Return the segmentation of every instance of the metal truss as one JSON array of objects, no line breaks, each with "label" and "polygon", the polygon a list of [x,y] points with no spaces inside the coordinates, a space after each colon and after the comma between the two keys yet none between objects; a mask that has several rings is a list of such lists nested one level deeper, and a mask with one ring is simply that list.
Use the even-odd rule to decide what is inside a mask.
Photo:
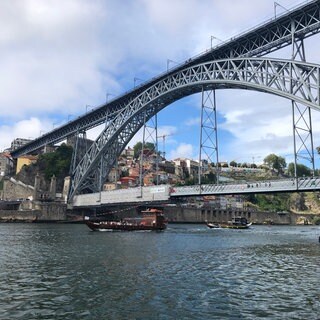
[{"label": "metal truss", "polygon": [[312,170],[313,174],[315,169],[314,160],[314,154],[313,141],[312,130],[311,111],[310,107],[307,107],[299,104],[292,100],[293,125],[294,145],[295,169],[295,177],[297,177],[297,164],[299,160],[304,160],[308,161],[311,165]]},{"label": "metal truss", "polygon": [[106,114],[110,111],[110,121],[112,121],[112,115],[115,115],[144,91],[153,86],[158,82],[164,80],[167,76],[176,74],[187,67],[191,67],[205,62],[213,60],[243,57],[262,56],[269,53],[289,45],[293,43],[292,34],[297,38],[302,39],[314,35],[320,31],[320,0],[310,1],[260,25],[244,33],[232,38],[216,47],[209,50],[195,57],[189,59],[166,72],[140,85],[118,97],[104,104],[76,119],[42,136],[28,144],[12,152],[12,156],[15,157],[32,152],[45,146],[50,144],[59,142],[76,133],[84,131],[97,126],[105,122]]},{"label": "metal truss", "polygon": [[[312,123],[311,110],[310,106],[301,105],[301,104],[293,100],[292,101],[292,110],[293,128],[294,150],[294,160],[295,176],[297,179],[297,164],[299,160],[304,160],[308,161],[311,165],[312,171],[314,175],[315,170],[314,155],[314,150],[312,128]],[[292,59],[294,60],[299,59],[304,62],[306,61],[305,56],[304,39],[292,39]],[[308,86],[310,78],[306,78],[306,85]],[[295,38],[294,33],[291,37]]]},{"label": "metal truss", "polygon": [[[70,172],[71,173],[74,171],[77,165],[87,150],[87,143],[86,132],[80,132],[82,133],[77,132],[71,142],[71,143],[73,146],[73,152],[71,161]],[[85,149],[84,151],[83,144],[85,144]]]},{"label": "metal truss", "polygon": [[106,165],[106,170],[102,175],[103,182],[115,162],[116,158],[139,129],[155,114],[171,103],[185,96],[204,90],[209,90],[217,88],[233,88],[248,89],[275,94],[320,111],[319,100],[320,89],[319,84],[320,66],[306,63],[287,60],[266,59],[258,58],[241,58],[207,62],[182,70],[158,82],[144,91],[124,107],[107,118],[106,127],[90,148],[73,173],[72,183],[69,194],[70,198],[76,193],[84,191],[99,191],[100,188],[96,173],[102,156]]},{"label": "metal truss", "polygon": [[[144,117],[145,117],[143,129],[143,137],[141,153],[140,158],[140,168],[139,173],[140,177],[140,186],[142,187],[144,183],[143,184],[144,175],[143,166],[144,162],[145,150],[145,146],[146,142],[150,142],[154,144],[155,148],[155,150],[149,150],[153,153],[155,151],[157,156],[156,163],[157,183],[158,185],[158,166],[159,162],[158,153],[158,143],[157,138],[158,136],[157,131],[158,133],[157,118],[157,113],[152,117],[150,118],[149,122],[146,122],[146,118],[147,114],[145,109],[145,113]],[[147,155],[148,156],[150,155],[150,151]]]},{"label": "metal truss", "polygon": [[201,184],[201,178],[203,174],[203,160],[209,165],[215,163],[216,167],[216,171],[217,183],[219,182],[219,170],[218,145],[217,126],[216,103],[216,99],[215,90],[211,90],[207,91],[202,90],[201,97],[202,95],[201,112],[201,121],[200,140],[199,163],[199,184]]}]

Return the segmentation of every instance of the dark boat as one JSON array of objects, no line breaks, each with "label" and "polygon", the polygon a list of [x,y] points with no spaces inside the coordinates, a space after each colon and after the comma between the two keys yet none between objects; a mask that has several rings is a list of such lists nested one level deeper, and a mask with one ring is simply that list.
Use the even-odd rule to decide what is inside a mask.
[{"label": "dark boat", "polygon": [[216,224],[208,222],[206,222],[207,226],[210,228],[220,228],[239,229],[248,229],[251,225],[253,223],[249,223],[245,217],[236,217],[232,218],[232,221],[227,222],[229,223]]},{"label": "dark boat", "polygon": [[125,218],[118,221],[92,221],[87,217],[85,217],[85,223],[91,230],[96,231],[161,231],[165,230],[167,225],[167,221],[164,216],[162,210],[156,209],[148,209],[141,212],[143,216],[140,218]]}]

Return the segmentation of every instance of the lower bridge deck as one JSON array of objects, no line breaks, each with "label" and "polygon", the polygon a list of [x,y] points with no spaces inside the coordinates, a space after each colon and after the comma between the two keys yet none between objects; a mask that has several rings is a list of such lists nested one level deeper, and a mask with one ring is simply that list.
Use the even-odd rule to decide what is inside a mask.
[{"label": "lower bridge deck", "polygon": [[171,199],[183,197],[214,195],[250,194],[259,193],[297,192],[320,191],[320,177],[309,177],[311,178],[284,179],[226,184],[222,184],[194,185],[190,186],[174,187],[170,185],[164,185],[113,190],[111,191],[102,191],[97,193],[78,195],[73,198],[72,207],[95,207],[110,204],[148,203],[159,202],[166,202]]}]

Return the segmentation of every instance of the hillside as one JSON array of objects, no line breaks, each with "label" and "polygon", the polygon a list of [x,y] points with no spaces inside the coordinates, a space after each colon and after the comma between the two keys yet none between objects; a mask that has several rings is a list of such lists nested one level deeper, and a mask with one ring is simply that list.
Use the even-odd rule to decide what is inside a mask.
[{"label": "hillside", "polygon": [[30,185],[34,185],[36,175],[40,176],[40,188],[44,190],[48,190],[50,185],[50,181],[52,176],[56,177],[57,192],[62,192],[64,182],[64,178],[69,175],[69,172],[72,155],[72,147],[63,144],[57,148],[55,152],[48,153],[40,155],[36,163],[32,164],[28,166],[24,166],[21,170],[15,177],[16,179],[21,181],[26,184]]}]

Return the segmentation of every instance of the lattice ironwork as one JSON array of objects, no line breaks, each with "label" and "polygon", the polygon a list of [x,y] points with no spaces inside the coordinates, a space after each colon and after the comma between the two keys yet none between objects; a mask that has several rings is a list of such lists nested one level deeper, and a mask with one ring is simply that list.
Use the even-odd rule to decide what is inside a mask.
[{"label": "lattice ironwork", "polygon": [[201,184],[202,175],[205,173],[205,169],[208,169],[214,162],[216,170],[217,184],[219,181],[219,166],[218,147],[217,124],[216,101],[216,97],[215,90],[211,90],[207,91],[202,90],[201,95],[202,99],[201,108],[201,122],[200,139],[199,162],[199,184]]},{"label": "lattice ironwork", "polygon": [[201,91],[203,87],[207,90],[230,88],[238,88],[256,90],[276,94],[294,101],[293,103],[319,110],[319,66],[302,62],[271,59],[262,59],[248,58],[254,56],[261,56],[292,44],[300,46],[295,48],[293,52],[303,56],[304,49],[302,40],[320,31],[320,0],[309,2],[289,11],[282,15],[227,41],[216,47],[188,60],[181,64],[125,93],[79,118],[44,135],[12,153],[13,157],[33,151],[50,144],[59,142],[76,133],[85,131],[106,122],[106,127],[84,156],[77,167],[72,169],[72,184],[70,190],[70,197],[79,192],[100,190],[102,180],[104,181],[116,158],[133,136],[144,124],[144,110],[146,114],[146,119],[149,119],[167,105],[183,97]]},{"label": "lattice ironwork", "polygon": [[[143,128],[143,136],[142,147],[140,157],[140,169],[139,176],[140,174],[139,181],[141,187],[142,187],[144,183],[143,182],[145,173],[144,170],[144,164],[145,158],[147,158],[153,154],[155,152],[157,156],[156,163],[156,173],[158,176],[158,166],[159,162],[158,155],[158,142],[157,137],[158,135],[157,114],[150,118],[150,119],[147,123],[146,120],[146,110],[145,113],[145,122]],[[153,144],[155,149],[153,150],[149,150],[145,153],[146,149],[145,147],[147,142],[151,143]],[[158,182],[158,178],[157,176],[157,180]]]},{"label": "lattice ironwork", "polygon": [[[312,121],[311,110],[310,106],[306,106],[292,100],[292,107],[293,129],[294,151],[294,160],[295,176],[297,179],[297,165],[300,160],[310,163],[313,173],[315,172],[314,153],[313,139],[312,128]],[[304,62],[306,61],[304,43],[303,39],[293,39],[292,44],[292,59],[299,59]],[[306,81],[306,88],[310,84],[310,80],[307,76]],[[295,37],[294,33],[291,37]]]},{"label": "lattice ironwork", "polygon": [[108,166],[106,175],[111,168],[116,158],[133,136],[144,124],[144,110],[147,114],[146,119],[148,120],[161,109],[184,96],[198,92],[203,89],[208,90],[218,88],[243,88],[275,94],[303,104],[319,111],[319,70],[320,66],[301,62],[296,62],[289,60],[264,59],[260,58],[242,58],[208,62],[182,70],[160,81],[143,92],[115,114],[112,121],[108,121],[105,129],[93,144],[81,161],[73,174],[72,185],[70,191],[70,197],[90,186],[93,191],[99,190],[98,184],[88,184],[84,182],[89,177],[94,176],[93,172],[98,164],[100,157],[104,156]]},{"label": "lattice ironwork", "polygon": [[312,172],[314,172],[314,156],[313,141],[312,130],[311,111],[310,107],[308,107],[298,104],[294,101],[292,102],[293,122],[294,145],[295,167],[295,177],[297,177],[297,171],[296,167],[299,160],[305,160],[311,164]]},{"label": "lattice ironwork", "polygon": [[109,112],[108,119],[111,121],[116,114],[142,92],[165,78],[169,75],[173,75],[181,70],[207,61],[240,57],[262,56],[271,52],[292,44],[292,34],[301,39],[314,35],[320,31],[320,0],[306,3],[289,11],[282,15],[268,21],[238,36],[232,38],[216,47],[188,60],[183,63],[172,68],[167,72],[156,77],[138,86],[131,90],[86,114],[36,139],[27,145],[12,152],[12,156],[15,157],[28,153],[50,144],[62,141],[77,132],[86,131],[105,122],[107,113]]}]

